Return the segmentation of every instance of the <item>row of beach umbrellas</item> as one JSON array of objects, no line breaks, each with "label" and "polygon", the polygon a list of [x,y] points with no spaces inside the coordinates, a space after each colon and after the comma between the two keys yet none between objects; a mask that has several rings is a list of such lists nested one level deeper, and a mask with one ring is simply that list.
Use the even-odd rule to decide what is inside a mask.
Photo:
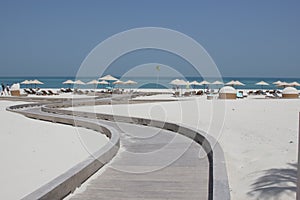
[{"label": "row of beach umbrellas", "polygon": [[[194,85],[221,85],[238,86],[245,86],[245,84],[237,80],[232,80],[224,84],[223,82],[219,81],[211,82],[213,83],[203,80],[205,81],[200,82],[194,81],[190,82],[180,79],[175,79],[171,81],[170,84],[179,86]],[[272,83],[278,87],[289,87],[287,86],[295,87],[299,87],[300,85],[297,81],[289,83],[285,82],[277,81]],[[270,84],[264,81],[260,81],[260,82],[255,83],[255,85],[266,86],[270,85]]]},{"label": "row of beach umbrellas", "polygon": [[[71,80],[64,81],[63,84],[67,84],[72,85],[70,84],[83,85],[95,85],[95,88],[98,84],[101,85],[108,85],[111,83],[115,85],[132,85],[137,84],[137,82],[130,80],[124,82],[110,75],[107,75],[102,77],[97,80],[93,80],[86,83],[80,80],[73,81]],[[198,86],[202,85],[206,86],[207,85],[219,85],[240,86],[245,86],[245,84],[237,80],[232,80],[224,84],[224,83],[220,81],[209,82],[205,80],[204,80],[200,82],[194,81],[190,82],[180,79],[175,79],[170,82],[170,84],[178,86],[185,86],[194,85],[194,86],[198,85]],[[299,87],[300,85],[298,82],[293,82],[289,83],[285,82],[278,81],[271,83],[279,87]],[[44,84],[44,83],[36,79],[34,80],[26,80],[22,82],[21,83],[21,84],[28,85],[32,84],[37,85]],[[266,86],[270,85],[270,84],[264,81],[260,81],[260,82],[255,83],[255,85]]]},{"label": "row of beach umbrellas", "polygon": [[137,84],[137,82],[130,80],[126,81],[122,81],[110,75],[106,75],[106,76],[99,78],[99,80],[93,80],[86,83],[80,80],[73,81],[71,80],[64,81],[63,84],[69,84],[86,85],[84,84],[91,85],[95,85],[95,86],[99,84],[100,85],[109,85],[111,83],[115,85],[132,85]]}]

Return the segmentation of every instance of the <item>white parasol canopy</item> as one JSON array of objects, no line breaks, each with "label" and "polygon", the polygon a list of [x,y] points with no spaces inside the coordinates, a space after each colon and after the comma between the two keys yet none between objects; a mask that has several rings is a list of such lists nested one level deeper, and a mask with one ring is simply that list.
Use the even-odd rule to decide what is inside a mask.
[{"label": "white parasol canopy", "polygon": [[290,86],[294,86],[294,87],[298,86],[299,88],[300,84],[297,82],[296,81],[289,83]]},{"label": "white parasol canopy", "polygon": [[117,81],[118,79],[110,75],[105,75],[107,76],[104,76],[100,78],[99,79],[99,80],[112,81]]},{"label": "white parasol canopy", "polygon": [[196,81],[193,81],[188,84],[192,85],[202,85],[200,83]]},{"label": "white parasol canopy", "polygon": [[126,83],[120,80],[118,80],[112,83],[115,85],[122,85]]},{"label": "white parasol canopy", "polygon": [[66,80],[68,81],[64,81],[63,84],[74,84],[74,81],[70,80]]},{"label": "white parasol canopy", "polygon": [[93,80],[88,82],[85,84],[94,85],[92,84],[96,85],[99,84],[99,81],[95,80]]},{"label": "white parasol canopy", "polygon": [[171,80],[170,84],[179,86],[180,85],[185,85],[189,84],[185,81],[180,79],[176,79],[172,81]]},{"label": "white parasol canopy", "polygon": [[257,85],[266,86],[270,84],[264,81],[261,81],[254,84]]},{"label": "white parasol canopy", "polygon": [[36,79],[32,81],[29,83],[37,85],[38,84],[44,84],[44,83]]},{"label": "white parasol canopy", "polygon": [[85,83],[80,80],[76,80],[74,83],[74,84],[81,85],[85,85]]},{"label": "white parasol canopy", "polygon": [[224,83],[220,81],[216,81],[210,84],[217,85],[223,85]]},{"label": "white parasol canopy", "polygon": [[272,83],[272,84],[277,85],[281,83],[283,83],[279,80],[277,81]]},{"label": "white parasol canopy", "polygon": [[31,84],[30,81],[26,80],[23,80],[25,81],[21,82],[21,84],[26,84],[24,85]]},{"label": "white parasol canopy", "polygon": [[105,80],[98,82],[98,84],[105,85],[110,84],[106,81]]},{"label": "white parasol canopy", "polygon": [[127,81],[123,83],[129,85],[137,84],[137,82],[130,80]]},{"label": "white parasol canopy", "polygon": [[203,81],[199,83],[202,85],[207,85],[212,84],[210,82],[203,80]]}]

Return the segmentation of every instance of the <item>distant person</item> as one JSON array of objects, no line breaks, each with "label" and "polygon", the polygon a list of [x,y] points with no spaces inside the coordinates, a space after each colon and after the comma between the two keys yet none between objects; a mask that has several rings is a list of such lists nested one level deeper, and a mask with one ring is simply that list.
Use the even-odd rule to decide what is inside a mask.
[{"label": "distant person", "polygon": [[10,88],[8,84],[6,86],[7,95],[10,95]]},{"label": "distant person", "polygon": [[1,86],[0,88],[0,96],[4,95],[3,94],[3,91]]}]

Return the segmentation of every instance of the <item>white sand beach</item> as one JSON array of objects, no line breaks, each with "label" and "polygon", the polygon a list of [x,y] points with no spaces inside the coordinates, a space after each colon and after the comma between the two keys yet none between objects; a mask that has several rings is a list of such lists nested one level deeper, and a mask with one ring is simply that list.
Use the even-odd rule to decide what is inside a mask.
[{"label": "white sand beach", "polygon": [[[0,185],[1,189],[0,195],[0,199],[19,199],[32,192],[74,166],[81,161],[87,158],[91,154],[88,152],[94,152],[103,146],[108,140],[104,135],[82,128],[75,128],[70,126],[46,122],[27,118],[19,114],[6,111],[6,107],[13,105],[22,104],[26,102],[20,102],[0,101],[0,116],[1,120],[0,133],[0,156],[1,160],[0,173],[1,181]],[[83,147],[82,140],[89,145],[88,151]]]},{"label": "white sand beach", "polygon": [[[235,200],[260,199],[295,199],[295,166],[289,165],[297,163],[298,114],[300,111],[300,99],[263,99],[259,96],[236,100],[206,100],[205,96],[197,98],[187,98],[183,101],[129,105],[109,105],[90,107],[78,107],[74,110],[104,113],[112,113],[116,115],[125,115],[169,121],[175,123],[180,123],[206,131],[218,139],[224,151],[229,179],[231,198]],[[159,95],[161,96],[145,97],[147,99],[167,99],[171,95]],[[281,177],[286,169],[291,169],[292,173],[282,181]],[[270,181],[270,173],[275,177]],[[273,174],[276,172],[280,174]]]}]

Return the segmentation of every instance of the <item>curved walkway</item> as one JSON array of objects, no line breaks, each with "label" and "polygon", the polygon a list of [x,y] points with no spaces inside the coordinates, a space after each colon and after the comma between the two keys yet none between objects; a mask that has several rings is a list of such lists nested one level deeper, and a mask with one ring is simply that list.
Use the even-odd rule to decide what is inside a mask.
[{"label": "curved walkway", "polygon": [[[186,199],[193,200],[208,199],[209,165],[207,157],[199,158],[199,151],[201,151],[201,146],[190,139],[173,132],[156,128],[122,123],[117,123],[106,122],[110,125],[117,129],[121,134],[121,149],[115,158],[107,166],[98,177],[88,183],[85,191],[74,195],[71,199],[152,199]],[[177,136],[176,143],[167,147],[165,146],[172,141]],[[148,155],[162,149],[162,151],[153,155]],[[171,158],[178,153],[178,158]],[[122,129],[130,132],[124,133]]]},{"label": "curved walkway", "polygon": [[[219,195],[210,195],[212,191],[210,185],[215,185],[211,180],[211,175],[212,159],[207,157],[200,158],[199,156],[203,149],[198,143],[202,143],[203,141],[192,140],[173,131],[170,131],[155,127],[151,127],[134,124],[112,122],[97,118],[92,119],[87,115],[85,116],[71,116],[78,122],[86,122],[99,124],[103,127],[114,130],[120,134],[121,138],[120,142],[121,148],[117,155],[107,166],[103,173],[96,178],[90,181],[85,191],[81,193],[77,193],[70,198],[75,199],[211,199]],[[55,122],[56,118],[66,119],[70,120],[70,116],[60,113],[52,112],[50,107],[46,113],[40,106],[22,109],[22,113],[29,117]],[[228,199],[226,188],[226,180],[220,179],[222,190],[225,194],[224,199]],[[153,157],[135,156],[138,155],[146,155],[151,152],[159,151],[161,149],[165,150]],[[172,146],[165,145],[170,143],[176,137],[176,143]],[[173,155],[180,155],[179,157],[168,162]]]}]

